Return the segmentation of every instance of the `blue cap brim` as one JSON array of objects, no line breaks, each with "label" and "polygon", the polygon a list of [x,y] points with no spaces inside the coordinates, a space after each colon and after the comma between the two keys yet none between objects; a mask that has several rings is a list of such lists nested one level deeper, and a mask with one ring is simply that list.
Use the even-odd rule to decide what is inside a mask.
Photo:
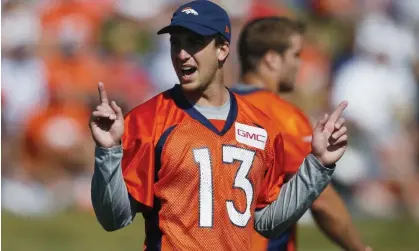
[{"label": "blue cap brim", "polygon": [[193,32],[203,36],[209,36],[214,35],[218,33],[218,31],[211,28],[206,27],[202,25],[188,22],[177,22],[179,23],[174,23],[167,26],[163,28],[157,32],[158,35],[162,34],[169,33],[175,29],[181,27],[191,30]]}]

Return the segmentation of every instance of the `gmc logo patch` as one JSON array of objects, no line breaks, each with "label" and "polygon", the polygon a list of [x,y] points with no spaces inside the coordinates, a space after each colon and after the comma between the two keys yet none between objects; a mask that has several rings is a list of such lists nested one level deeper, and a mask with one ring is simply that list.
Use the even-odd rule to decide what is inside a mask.
[{"label": "gmc logo patch", "polygon": [[253,139],[263,143],[266,142],[266,136],[263,136],[265,135],[249,132],[241,129],[237,129],[238,136],[239,135],[249,139]]},{"label": "gmc logo patch", "polygon": [[235,125],[235,132],[236,140],[240,143],[248,145],[259,149],[264,150],[266,145],[267,139],[267,133],[265,129],[257,127],[247,125],[236,122]]}]

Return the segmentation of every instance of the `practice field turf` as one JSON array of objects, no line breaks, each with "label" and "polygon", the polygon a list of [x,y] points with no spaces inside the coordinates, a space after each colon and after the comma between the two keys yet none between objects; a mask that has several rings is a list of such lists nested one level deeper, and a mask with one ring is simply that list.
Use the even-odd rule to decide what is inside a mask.
[{"label": "practice field turf", "polygon": [[[113,251],[117,250],[132,251],[137,251],[142,250],[143,235],[142,220],[141,216],[136,218],[135,223],[122,230],[109,233],[104,231],[96,221],[94,215],[88,214],[68,212],[51,218],[25,218],[13,216],[8,213],[2,212],[2,250],[9,251],[90,251]],[[357,225],[365,238],[365,240],[373,246],[375,251],[419,251],[419,226],[413,224],[408,221],[387,222],[370,220],[357,222]],[[330,244],[315,227],[308,226],[300,227],[299,238],[300,251],[329,251],[338,250],[340,249]]]}]

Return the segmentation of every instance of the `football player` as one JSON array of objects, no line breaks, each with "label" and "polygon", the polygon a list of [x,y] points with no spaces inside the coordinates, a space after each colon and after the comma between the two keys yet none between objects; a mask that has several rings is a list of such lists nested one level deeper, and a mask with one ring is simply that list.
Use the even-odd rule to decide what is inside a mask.
[{"label": "football player", "polygon": [[103,84],[99,84],[100,105],[93,111],[90,124],[93,139],[96,143],[94,172],[92,180],[92,202],[98,220],[106,231],[117,230],[131,223],[139,211],[145,218],[145,250],[250,250],[252,233],[254,228],[267,237],[277,237],[297,220],[329,182],[336,162],[345,153],[347,137],[340,115],[348,103],[342,102],[332,114],[319,121],[313,135],[313,151],[301,163],[299,172],[285,185],[283,136],[266,115],[242,98],[235,95],[226,88],[223,81],[223,65],[228,56],[231,31],[229,18],[225,10],[212,2],[198,0],[181,5],[173,15],[170,25],[160,30],[157,34],[170,33],[172,63],[179,79],[180,84],[128,112],[125,117],[116,102],[109,102]]}]

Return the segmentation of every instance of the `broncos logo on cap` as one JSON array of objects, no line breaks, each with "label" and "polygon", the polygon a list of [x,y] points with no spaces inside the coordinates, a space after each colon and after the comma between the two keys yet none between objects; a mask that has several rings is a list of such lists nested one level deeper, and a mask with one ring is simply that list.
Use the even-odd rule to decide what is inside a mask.
[{"label": "broncos logo on cap", "polygon": [[189,7],[187,7],[185,8],[181,11],[187,14],[199,15],[198,14],[198,12],[197,12],[193,9]]}]

